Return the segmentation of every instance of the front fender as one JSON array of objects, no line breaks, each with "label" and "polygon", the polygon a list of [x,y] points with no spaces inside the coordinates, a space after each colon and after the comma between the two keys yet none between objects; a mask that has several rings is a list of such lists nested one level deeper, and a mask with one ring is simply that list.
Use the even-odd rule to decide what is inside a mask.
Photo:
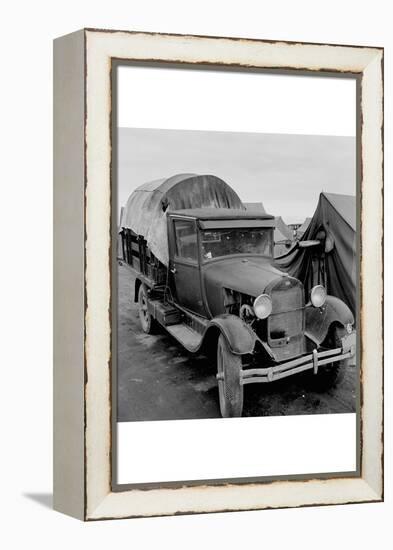
[{"label": "front fender", "polygon": [[325,304],[321,308],[317,308],[310,305],[305,307],[305,335],[318,345],[325,339],[331,324],[335,322],[344,327],[348,324],[354,325],[354,318],[352,313],[348,306],[341,300],[333,296],[327,296]]},{"label": "front fender", "polygon": [[250,326],[237,316],[229,314],[223,314],[211,320],[208,326],[213,326],[217,327],[226,339],[231,351],[235,354],[241,355],[253,352],[258,337],[257,336]]}]

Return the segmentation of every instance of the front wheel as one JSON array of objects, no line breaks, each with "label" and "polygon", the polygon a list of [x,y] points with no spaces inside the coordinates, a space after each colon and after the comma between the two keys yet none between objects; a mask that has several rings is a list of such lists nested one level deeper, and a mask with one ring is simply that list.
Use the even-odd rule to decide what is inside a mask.
[{"label": "front wheel", "polygon": [[218,339],[217,352],[217,372],[219,396],[220,409],[222,417],[241,417],[243,408],[243,386],[241,383],[241,369],[242,363],[241,356],[233,354],[228,345],[225,337],[221,334]]}]

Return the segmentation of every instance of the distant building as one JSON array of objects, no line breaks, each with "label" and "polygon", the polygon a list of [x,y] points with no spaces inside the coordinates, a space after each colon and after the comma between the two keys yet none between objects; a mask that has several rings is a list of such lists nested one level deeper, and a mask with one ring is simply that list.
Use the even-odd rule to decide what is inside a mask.
[{"label": "distant building", "polygon": [[291,223],[287,225],[290,228],[293,233],[293,235],[296,235],[296,232],[298,228],[303,224],[299,223]]}]

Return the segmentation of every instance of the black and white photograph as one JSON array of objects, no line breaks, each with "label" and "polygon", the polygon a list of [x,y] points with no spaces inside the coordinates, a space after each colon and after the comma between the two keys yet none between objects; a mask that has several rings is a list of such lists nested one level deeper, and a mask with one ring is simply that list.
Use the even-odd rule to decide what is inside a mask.
[{"label": "black and white photograph", "polygon": [[[269,124],[261,124],[261,131],[218,131],[195,122],[196,129],[124,126],[123,110],[137,103],[136,91],[125,84],[136,68],[120,65],[118,83],[118,114],[115,143],[117,206],[116,210],[117,352],[117,422],[356,413],[358,400],[358,377],[356,344],[357,283],[356,192],[356,93],[355,80],[255,74],[244,81],[251,104],[259,92],[266,108],[266,93],[282,131],[269,131]],[[329,103],[335,120],[348,126],[335,135],[333,122],[331,134],[305,133],[289,127],[285,133],[286,114],[293,106],[283,104],[301,80],[304,87],[327,86],[338,86]],[[197,96],[201,105],[205,101],[225,111],[228,100],[224,90],[226,74],[210,72],[211,85]],[[242,117],[245,107],[241,101],[227,110],[227,117]],[[327,116],[317,112],[317,105],[308,105],[309,116]],[[198,71],[190,71],[188,87],[194,85]],[[181,94],[187,98],[188,90],[183,85]],[[151,88],[156,88],[153,74]]]}]

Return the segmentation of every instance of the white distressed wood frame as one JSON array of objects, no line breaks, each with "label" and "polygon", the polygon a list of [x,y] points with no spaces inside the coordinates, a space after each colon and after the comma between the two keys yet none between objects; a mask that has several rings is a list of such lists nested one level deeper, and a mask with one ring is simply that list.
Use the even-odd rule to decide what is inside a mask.
[{"label": "white distressed wood frame", "polygon": [[[84,520],[240,510],[379,501],[383,499],[383,329],[382,325],[383,275],[383,50],[379,48],[276,42],[256,40],[91,30],[87,29],[56,40],[54,74],[55,152],[55,233],[54,237],[55,271],[54,450],[54,505],[56,509]],[[111,66],[114,59],[221,65],[270,69],[358,73],[361,78],[361,293],[361,473],[359,477],[232,484],[217,486],[205,485],[112,492],[111,487],[111,307],[110,253],[111,173]]]}]

